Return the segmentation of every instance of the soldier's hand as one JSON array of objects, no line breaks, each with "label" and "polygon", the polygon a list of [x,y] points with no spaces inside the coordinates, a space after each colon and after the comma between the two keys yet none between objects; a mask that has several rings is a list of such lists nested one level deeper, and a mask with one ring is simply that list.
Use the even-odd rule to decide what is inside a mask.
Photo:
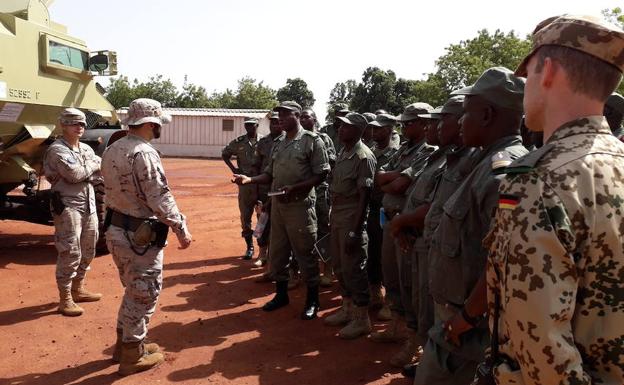
[{"label": "soldier's hand", "polygon": [[231,182],[236,184],[239,185],[243,185],[247,184],[251,182],[251,178],[245,175],[239,174],[233,174],[231,181]]},{"label": "soldier's hand", "polygon": [[445,337],[446,341],[454,345],[459,347],[461,345],[460,336],[467,331],[473,328],[471,325],[466,322],[459,311],[458,311],[454,316],[445,322],[443,327],[445,332]]},{"label": "soldier's hand", "polygon": [[192,236],[189,231],[185,231],[183,234],[177,235],[180,246],[179,249],[184,249],[188,248],[191,244],[192,240]]}]

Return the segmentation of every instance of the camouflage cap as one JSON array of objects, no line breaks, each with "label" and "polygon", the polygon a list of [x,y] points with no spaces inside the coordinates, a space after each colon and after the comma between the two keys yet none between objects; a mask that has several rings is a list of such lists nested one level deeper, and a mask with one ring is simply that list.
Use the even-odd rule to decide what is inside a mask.
[{"label": "camouflage cap", "polygon": [[557,17],[551,17],[539,23],[532,34],[533,46],[532,51],[528,54],[515,71],[516,76],[527,77],[527,63],[540,47],[547,45],[563,46],[589,54],[612,65],[624,73],[624,31],[617,27],[597,17],[580,15],[562,15]]},{"label": "camouflage cap", "polygon": [[65,108],[61,113],[59,119],[61,125],[73,125],[80,124],[86,127],[86,117],[84,113],[80,110],[75,108]]},{"label": "camouflage cap", "polygon": [[377,117],[376,114],[370,112],[366,112],[362,114],[366,119],[368,123],[369,123],[373,122],[376,118]]},{"label": "camouflage cap", "polygon": [[275,119],[279,119],[279,113],[276,111],[271,111],[269,118],[271,120]]},{"label": "camouflage cap", "polygon": [[624,115],[624,97],[618,93],[614,93],[610,95],[605,104],[611,108],[612,109],[618,112],[623,115]]},{"label": "camouflage cap", "polygon": [[244,124],[258,124],[259,122],[260,121],[256,118],[252,117],[246,117],[244,120]]},{"label": "camouflage cap", "polygon": [[293,101],[284,101],[280,103],[280,105],[273,108],[273,111],[286,110],[302,113],[302,108],[297,102]]},{"label": "camouflage cap", "polygon": [[398,121],[403,122],[418,119],[420,114],[427,114],[434,110],[432,106],[426,103],[421,102],[417,102],[406,106],[402,114],[400,114],[397,118]]},{"label": "camouflage cap", "polygon": [[396,125],[397,121],[397,117],[394,116],[386,113],[377,115],[376,120],[370,123],[370,125],[374,127],[392,127]]},{"label": "camouflage cap", "polygon": [[508,108],[519,111],[523,111],[523,101],[525,80],[514,75],[512,71],[504,67],[494,67],[485,71],[473,85],[452,92],[451,95],[477,95],[482,97],[492,103],[501,107]]},{"label": "camouflage cap", "polygon": [[161,103],[155,100],[146,98],[139,98],[131,102],[126,117],[122,120],[122,124],[129,125],[139,125],[150,122],[161,125],[166,124],[171,122],[171,116],[163,112],[161,105]]},{"label": "camouflage cap", "polygon": [[368,124],[366,118],[362,115],[358,113],[351,112],[346,115],[347,116],[341,117],[336,117],[342,122],[351,125],[355,126],[361,129],[365,129]]}]

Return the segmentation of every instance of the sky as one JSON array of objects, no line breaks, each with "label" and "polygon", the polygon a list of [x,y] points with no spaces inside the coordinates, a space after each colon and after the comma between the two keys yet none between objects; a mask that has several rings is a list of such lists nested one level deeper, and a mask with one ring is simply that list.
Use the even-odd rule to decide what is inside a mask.
[{"label": "sky", "polygon": [[295,0],[105,0],[55,0],[50,7],[51,19],[67,26],[70,34],[85,41],[92,51],[105,49],[117,51],[119,73],[133,79],[145,80],[157,74],[170,78],[180,89],[187,75],[188,81],[205,87],[209,93],[237,88],[237,80],[249,76],[275,89],[282,87],[288,78],[300,77],[307,82],[316,99],[315,109],[320,116],[324,115],[329,94],[335,83],[352,79],[359,80],[366,67],[375,66],[385,70],[391,69],[401,78],[422,79],[426,73],[435,72],[435,60],[445,52],[444,48],[450,44],[475,37],[480,29],[509,31],[513,30],[522,36],[530,33],[538,22],[550,16],[565,13],[599,15],[601,10],[623,5],[619,0],[550,0],[514,2],[482,0],[461,1],[373,0],[317,0],[304,2]]}]

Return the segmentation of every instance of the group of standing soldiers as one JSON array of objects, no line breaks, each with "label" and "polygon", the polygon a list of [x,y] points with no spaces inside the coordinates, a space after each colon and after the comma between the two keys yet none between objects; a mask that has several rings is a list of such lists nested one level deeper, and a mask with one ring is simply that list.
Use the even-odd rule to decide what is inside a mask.
[{"label": "group of standing soldiers", "polygon": [[[257,138],[257,120],[245,120],[246,133],[225,148],[223,157],[234,172],[232,180],[241,187],[239,197],[246,259],[253,256],[251,217],[258,201],[270,218],[269,232],[262,233],[258,266],[268,261],[268,271],[261,279],[276,281],[276,294],[262,309],[271,312],[289,304],[288,285],[295,263],[308,289],[302,319],[315,319],[319,310],[320,265],[314,250],[323,225],[328,235],[331,265],[324,268],[326,278],[336,274],[342,298],[341,308],[324,318],[324,324],[342,326],[338,336],[349,340],[371,333],[370,304],[381,307],[376,318],[390,320],[386,330],[370,335],[374,342],[404,342],[400,350],[390,361],[418,384],[519,384],[624,384],[623,354],[624,328],[624,225],[624,146],[621,142],[624,99],[613,92],[621,80],[624,67],[624,31],[591,17],[565,15],[544,20],[533,32],[533,49],[515,72],[501,67],[488,68],[473,85],[455,91],[444,105],[435,109],[425,103],[410,104],[398,118],[384,112],[360,114],[338,107],[334,124],[317,134],[315,114],[293,102],[283,102],[273,111],[269,136]],[[132,102],[125,120],[130,134],[107,148],[102,161],[79,141],[86,124],[83,112],[67,108],[59,119],[64,135],[49,148],[43,168],[52,185],[52,203],[58,253],[57,274],[61,314],[75,316],[84,312],[75,302],[97,301],[102,295],[88,292],[83,284],[97,239],[93,184],[103,181],[106,188],[106,239],[125,289],[117,324],[117,339],[113,359],[120,362],[119,372],[124,375],[154,367],[165,359],[157,344],[144,342],[162,283],[163,249],[169,227],[175,233],[182,248],[190,247],[192,237],[169,189],[158,153],[149,143],[169,120],[155,100],[139,99]],[[521,141],[522,126],[543,134],[543,145]],[[400,125],[404,141],[400,145],[394,126]],[[231,154],[238,157],[238,169],[230,163]]]},{"label": "group of standing soldiers", "polygon": [[[387,329],[370,335],[375,342],[404,342],[400,350],[389,361],[418,384],[436,384],[502,383],[596,383],[619,384],[624,381],[622,365],[624,244],[621,239],[624,147],[620,140],[624,98],[614,92],[624,68],[624,32],[593,17],[563,16],[546,19],[533,31],[534,49],[515,72],[502,67],[488,68],[473,85],[454,91],[444,105],[435,109],[425,103],[410,104],[398,118],[384,112],[358,114],[336,105],[334,122],[317,133],[303,125],[314,114],[293,102],[283,102],[270,117],[285,133],[271,136],[273,146],[266,163],[252,175],[235,171],[232,181],[244,188],[258,184],[271,186],[262,207],[270,212],[269,267],[263,278],[276,282],[276,295],[262,308],[270,312],[288,304],[289,266],[297,265],[308,287],[302,319],[314,319],[319,308],[319,259],[314,247],[322,213],[317,207],[329,204],[329,238],[331,265],[340,285],[342,304],[336,312],[323,318],[326,325],[343,327],[337,335],[349,340],[372,332],[368,308],[383,284],[386,294],[377,317],[390,320]],[[543,141],[528,142],[528,129],[543,134]],[[326,180],[329,186],[329,196],[314,189]],[[401,125],[402,144],[393,141],[396,125]],[[325,132],[335,148],[326,145]],[[232,143],[249,140],[245,135]]]}]

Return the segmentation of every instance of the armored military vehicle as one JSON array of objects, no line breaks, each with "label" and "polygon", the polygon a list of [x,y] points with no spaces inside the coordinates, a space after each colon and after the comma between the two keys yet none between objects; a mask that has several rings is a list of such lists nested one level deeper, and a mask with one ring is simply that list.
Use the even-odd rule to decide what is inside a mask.
[{"label": "armored military vehicle", "polygon": [[[95,76],[115,75],[117,70],[116,53],[109,51],[90,52],[83,41],[69,35],[66,27],[51,20],[48,7],[53,0],[1,0],[0,5],[0,219],[22,220],[43,224],[52,224],[49,206],[49,185],[41,175],[42,159],[49,144],[62,133],[56,123],[61,110],[67,107],[75,107],[85,112],[88,125],[82,140],[92,146],[99,156],[109,144],[126,134],[120,129],[119,120],[114,108],[103,95],[103,88],[95,81]],[[103,191],[102,186],[95,186],[101,199]]]}]

